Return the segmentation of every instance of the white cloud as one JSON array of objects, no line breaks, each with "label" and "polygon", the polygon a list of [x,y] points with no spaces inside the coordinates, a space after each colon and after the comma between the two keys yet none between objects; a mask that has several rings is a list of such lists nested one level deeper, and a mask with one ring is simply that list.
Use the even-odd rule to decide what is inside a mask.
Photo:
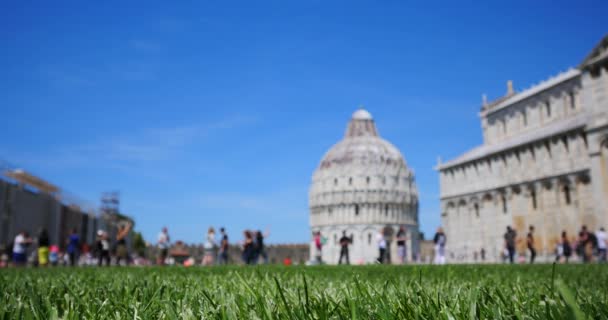
[{"label": "white cloud", "polygon": [[[28,151],[24,153],[14,152],[5,153],[12,156],[10,160],[24,166],[49,167],[68,169],[77,167],[97,169],[98,168],[113,169],[150,177],[163,177],[160,171],[178,163],[181,156],[190,149],[194,144],[203,143],[210,133],[223,130],[229,130],[255,123],[258,119],[252,116],[236,115],[205,124],[143,129],[124,134],[97,139],[85,145],[62,146],[44,153]],[[157,168],[156,172],[149,172],[151,167]]]}]

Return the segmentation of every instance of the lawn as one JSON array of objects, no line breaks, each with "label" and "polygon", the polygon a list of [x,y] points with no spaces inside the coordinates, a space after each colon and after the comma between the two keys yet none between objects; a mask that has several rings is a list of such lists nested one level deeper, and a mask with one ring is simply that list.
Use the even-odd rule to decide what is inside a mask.
[{"label": "lawn", "polygon": [[98,268],[6,269],[0,271],[0,319],[199,319],[203,318],[238,319],[486,319],[557,319],[589,317],[595,319],[608,319],[608,265],[557,265],[554,271],[552,265],[520,266],[496,265],[464,266],[447,266],[281,267],[277,266],[189,268],[178,267],[156,268],[120,267]]}]

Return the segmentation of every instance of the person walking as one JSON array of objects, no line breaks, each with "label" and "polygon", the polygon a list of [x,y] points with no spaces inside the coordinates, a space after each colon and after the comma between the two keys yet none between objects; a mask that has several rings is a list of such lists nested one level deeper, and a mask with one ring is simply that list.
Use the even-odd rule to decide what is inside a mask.
[{"label": "person walking", "polygon": [[533,235],[534,231],[534,227],[535,226],[531,225],[529,227],[529,231],[527,235],[527,241],[526,239],[528,249],[530,252],[530,264],[533,264],[535,260],[536,255],[536,251],[534,243],[534,237]]},{"label": "person walking", "polygon": [[218,263],[221,265],[226,265],[228,262],[228,256],[229,240],[228,236],[224,227],[221,227],[220,230],[221,237],[220,244],[218,252]]},{"label": "person walking", "polygon": [[376,240],[379,252],[379,256],[377,259],[378,263],[383,264],[385,263],[386,254],[387,244],[386,240],[384,236],[384,230],[380,229],[378,233],[377,232]]},{"label": "person walking", "polygon": [[400,226],[399,230],[396,235],[397,241],[397,253],[399,260],[400,264],[405,264],[406,260],[407,251],[406,250],[406,239],[407,241],[405,228],[404,226]]},{"label": "person walking", "polygon": [[170,237],[168,233],[168,229],[167,227],[163,227],[161,231],[158,235],[157,241],[157,245],[159,252],[157,259],[157,264],[163,266],[161,265],[165,265],[165,262],[168,255],[168,253],[170,246]]},{"label": "person walking", "polygon": [[504,235],[505,245],[505,249],[506,249],[509,261],[512,265],[514,262],[515,249],[516,237],[516,231],[509,226],[506,227],[507,231]]},{"label": "person walking", "polygon": [[48,265],[49,261],[49,246],[50,244],[48,230],[47,232],[46,228],[43,228],[39,231],[38,236],[38,248],[37,252],[38,256],[38,265],[42,267],[46,267]]},{"label": "person walking", "polygon": [[315,251],[316,263],[318,264],[322,264],[322,247],[324,243],[323,239],[319,230],[315,232],[313,232],[313,240],[315,247]]},{"label": "person walking", "polygon": [[594,250],[597,244],[597,239],[594,234],[589,232],[586,225],[583,225],[579,233],[579,237],[577,247],[577,251],[580,257],[581,256],[584,263],[588,263],[592,261],[593,255]]},{"label": "person walking", "polygon": [[98,266],[102,266],[105,260],[106,267],[110,265],[110,244],[107,232],[101,230],[97,230],[97,240],[98,262]]},{"label": "person walking", "polygon": [[27,247],[32,243],[32,239],[31,239],[26,231],[21,231],[15,238],[13,243],[12,252],[13,261],[14,265],[18,267],[25,266],[27,262]]},{"label": "person walking", "polygon": [[70,266],[76,266],[79,258],[80,248],[80,237],[77,232],[77,228],[72,228],[71,233],[68,238],[67,243],[68,244],[67,249],[67,254],[68,252]]},{"label": "person walking", "polygon": [[435,264],[443,265],[446,261],[445,256],[445,247],[447,242],[447,238],[442,228],[440,227],[439,227],[434,237],[435,253]]},{"label": "person walking", "polygon": [[206,266],[212,265],[214,261],[214,251],[216,247],[215,238],[215,231],[213,227],[209,227],[204,245],[204,254],[202,262],[203,265]]},{"label": "person walking", "polygon": [[341,247],[339,259],[339,264],[342,264],[342,260],[344,257],[347,265],[351,264],[350,263],[349,258],[349,246],[352,242],[352,238],[349,238],[346,234],[346,230],[342,231],[342,236],[339,240],[340,245]]},{"label": "person walking", "polygon": [[572,246],[567,236],[567,232],[565,230],[562,232],[561,239],[562,255],[563,255],[565,263],[569,263],[568,262],[572,254]]},{"label": "person walking", "polygon": [[259,229],[256,233],[255,246],[255,252],[254,263],[258,263],[258,260],[261,256],[263,259],[263,263],[266,264],[268,263],[268,257],[267,253],[265,249],[264,239],[269,236],[269,232],[264,233],[260,230]]},{"label": "person walking", "polygon": [[132,226],[130,222],[127,222],[126,225],[121,225],[116,236],[116,265],[119,266],[122,259],[128,267],[129,263],[129,254],[126,239],[130,231]]},{"label": "person walking", "polygon": [[254,251],[254,242],[252,232],[248,230],[244,230],[244,238],[242,246],[242,257],[243,261],[246,265],[250,265],[253,264],[254,256],[255,252]]},{"label": "person walking", "polygon": [[597,244],[599,261],[602,263],[605,263],[607,259],[607,253],[608,237],[603,227],[601,227],[596,233]]}]

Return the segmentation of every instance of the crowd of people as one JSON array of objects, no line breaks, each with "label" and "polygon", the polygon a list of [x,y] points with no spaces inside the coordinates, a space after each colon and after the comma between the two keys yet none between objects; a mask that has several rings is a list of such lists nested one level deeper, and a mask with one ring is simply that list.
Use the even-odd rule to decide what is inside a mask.
[{"label": "crowd of people", "polygon": [[[214,228],[210,227],[207,232],[203,245],[203,256],[200,264],[204,266],[216,265],[224,265],[229,263],[229,252],[230,244],[228,235],[225,228],[219,228],[220,232],[217,236]],[[269,235],[269,231],[263,232],[260,230],[254,231],[246,229],[243,233],[243,240],[238,243],[241,250],[241,258],[243,263],[249,265],[253,265],[260,262],[264,263],[268,263],[268,256],[265,245],[265,240]],[[158,236],[157,241],[158,255],[157,260],[157,264],[162,265],[166,265],[171,244],[168,228],[164,227]],[[197,264],[197,261],[190,260],[187,263],[187,265]]]},{"label": "crowd of people", "polygon": [[17,234],[12,243],[1,253],[0,266],[12,265],[18,267],[26,266],[28,263],[38,267],[55,266],[100,265],[109,265],[113,257],[116,265],[128,265],[131,260],[127,246],[126,239],[131,229],[131,224],[128,223],[119,227],[112,246],[111,240],[107,232],[103,230],[98,230],[96,240],[93,246],[83,240],[75,227],[71,230],[63,245],[59,243],[51,243],[48,230],[41,228],[35,238],[26,231],[22,231]]},{"label": "crowd of people", "polygon": [[[375,260],[376,263],[381,264],[391,263],[389,246],[391,237],[385,234],[385,228],[378,229],[376,236],[376,242],[378,250],[378,256]],[[407,252],[406,246],[407,236],[405,227],[401,226],[395,236],[398,261],[401,265],[406,262]],[[344,230],[340,239],[339,238],[340,252],[338,262],[338,264],[350,264],[349,248],[353,243],[353,236],[348,236],[346,230]],[[312,232],[313,244],[315,248],[315,264],[322,264],[322,249],[328,240],[318,231]]]},{"label": "crowd of people", "polygon": [[[603,262],[607,262],[606,249],[608,245],[608,238],[604,228],[602,227],[594,233],[588,230],[587,226],[583,225],[580,230],[576,238],[570,238],[565,230],[561,233],[559,241],[557,241],[554,252],[556,262],[568,263],[575,256],[580,262],[587,263],[594,261]],[[525,240],[518,238],[515,230],[508,225],[504,238],[505,247],[503,255],[503,259],[511,263],[515,263],[516,249],[516,244],[520,241],[525,241],[526,248],[529,254],[529,263],[534,263],[537,256],[537,252],[536,243],[534,239],[534,233],[535,229],[533,225],[530,225]]]},{"label": "crowd of people", "polygon": [[[595,233],[590,231],[584,224],[580,230],[576,239],[569,238],[567,232],[563,231],[559,240],[556,245],[554,254],[556,262],[568,263],[574,256],[579,262],[587,263],[595,261],[600,262],[607,262],[608,235],[603,227],[599,228]],[[535,240],[535,227],[530,225],[524,239],[517,236],[516,230],[508,226],[503,236],[504,246],[501,256],[504,262],[515,263],[517,256],[517,245],[524,241],[527,255],[520,252],[520,261],[528,257],[530,263],[535,263],[538,253]],[[434,254],[433,264],[446,264],[446,250],[447,238],[441,226],[433,236]],[[376,235],[376,241],[378,252],[377,263],[382,264],[390,262],[389,240],[393,238],[385,236],[385,229],[380,229]],[[397,263],[404,264],[407,256],[406,242],[407,240],[405,228],[401,227],[394,238],[396,241]],[[340,250],[338,264],[350,264],[349,247],[353,242],[352,236],[348,236],[344,230],[339,240]],[[322,250],[327,241],[318,230],[312,233],[315,256],[315,264],[322,264]],[[479,255],[483,263],[486,259],[486,250],[482,247],[479,252],[475,252],[475,262]]]},{"label": "crowd of people", "polygon": [[[590,231],[584,224],[576,237],[569,237],[568,233],[564,230],[557,241],[553,252],[554,256],[554,261],[560,263],[567,263],[574,259],[579,262],[587,263],[594,262],[606,262],[607,258],[608,236],[602,226],[595,232]],[[508,263],[524,262],[527,260],[531,264],[535,262],[538,254],[537,242],[535,240],[535,227],[530,225],[525,237],[519,237],[515,229],[510,226],[506,226],[506,231],[503,236],[503,240],[504,246],[501,253],[502,261]],[[439,241],[443,243],[443,249],[436,247],[436,255],[435,262],[440,263],[445,262],[445,235],[443,235],[443,241]],[[482,247],[478,253],[483,263],[486,259],[486,250]],[[520,248],[525,248],[525,252],[521,251],[518,252],[518,244],[523,244]],[[478,252],[475,252],[474,257],[477,262]],[[434,242],[438,244],[437,235]],[[439,234],[443,234],[440,228]]]},{"label": "crowd of people", "polygon": [[[10,260],[14,266],[25,266],[28,262],[39,267],[63,265],[95,265],[99,266],[120,265],[129,265],[133,260],[126,242],[132,225],[128,223],[120,226],[114,237],[110,237],[107,231],[98,230],[95,244],[91,246],[82,240],[76,229],[72,229],[63,246],[51,243],[47,229],[40,229],[36,237],[32,238],[26,231],[20,232],[2,255],[0,266],[6,266]],[[584,263],[595,261],[606,262],[607,258],[608,236],[603,227],[593,233],[583,224],[577,238],[570,238],[564,230],[555,247],[555,261],[566,263],[575,258]],[[204,237],[203,254],[200,264],[205,266],[229,264],[229,236],[223,227],[219,229],[219,236],[211,226]],[[519,260],[529,257],[529,263],[534,263],[537,256],[534,226],[530,225],[526,237],[518,237],[516,230],[507,225],[504,236],[504,249],[502,253],[503,262],[516,263],[518,244],[525,242],[526,254],[519,252]],[[268,256],[265,245],[265,239],[269,236],[269,232],[245,230],[239,245],[242,262],[247,265],[253,265],[259,263],[268,263]],[[408,238],[404,227],[400,227],[395,236],[386,236],[384,227],[378,231],[375,238],[378,251],[377,263],[381,264],[390,263],[390,241],[395,239],[398,264],[405,264],[407,255],[406,243]],[[165,266],[170,255],[171,239],[166,227],[159,233],[156,244],[157,250],[156,264]],[[445,264],[447,238],[442,228],[438,228],[433,238],[435,264]],[[353,243],[353,237],[344,232],[339,240],[340,250],[338,264],[350,264],[349,248]],[[313,245],[315,249],[315,263],[322,264],[322,249],[328,240],[317,231],[313,235]],[[481,247],[481,261],[485,261],[485,249]],[[191,260],[189,264],[198,264]]]}]

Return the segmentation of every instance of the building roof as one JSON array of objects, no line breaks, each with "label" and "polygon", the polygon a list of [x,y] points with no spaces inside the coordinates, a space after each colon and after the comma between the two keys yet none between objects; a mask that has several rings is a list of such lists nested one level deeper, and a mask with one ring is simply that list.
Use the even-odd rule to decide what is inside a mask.
[{"label": "building roof", "polygon": [[576,77],[580,75],[581,71],[578,69],[572,69],[572,68],[568,70],[548,79],[537,84],[523,91],[507,97],[506,99],[502,98],[498,102],[486,109],[487,114],[493,113],[497,111],[534,96],[563,82],[567,81]]},{"label": "building roof", "polygon": [[588,121],[588,114],[579,114],[577,116],[553,123],[530,132],[523,133],[508,139],[500,143],[487,145],[482,145],[474,148],[454,159],[438,165],[436,169],[441,170],[447,169],[456,166],[513,148],[519,146],[524,145],[565,132],[584,127]]},{"label": "building roof", "polygon": [[60,189],[56,186],[44,180],[25,171],[21,169],[17,169],[13,170],[6,170],[5,175],[22,184],[24,184],[35,188],[38,190],[49,194],[58,192]]},{"label": "building roof", "polygon": [[395,146],[380,137],[378,133],[373,119],[370,113],[363,109],[360,109],[353,113],[345,134],[344,139],[335,144],[324,156],[320,162],[319,169],[329,169],[338,168],[347,165],[365,162],[369,166],[380,165],[384,166],[386,162],[402,163],[406,165],[404,157]]},{"label": "building roof", "polygon": [[604,60],[608,58],[608,34],[606,34],[591,51],[588,55],[583,61],[579,67],[580,69],[591,66]]}]

